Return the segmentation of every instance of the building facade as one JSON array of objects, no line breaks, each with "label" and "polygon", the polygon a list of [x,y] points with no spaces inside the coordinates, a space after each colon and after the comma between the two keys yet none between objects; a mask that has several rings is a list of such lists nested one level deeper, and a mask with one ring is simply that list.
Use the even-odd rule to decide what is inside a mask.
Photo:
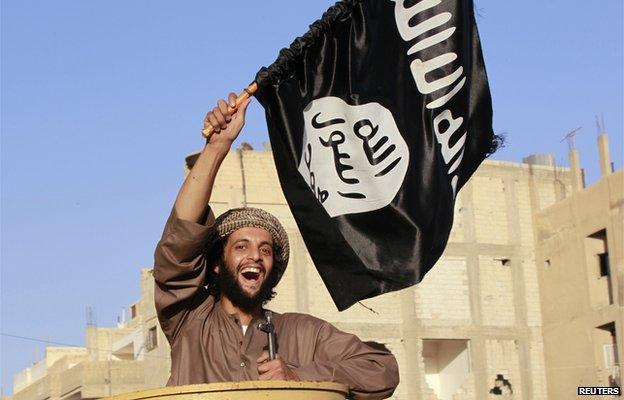
[{"label": "building facade", "polygon": [[[624,351],[624,169],[613,173],[608,154],[607,138],[604,134],[599,137],[599,145],[602,177],[599,182],[585,189],[579,167],[572,168],[573,192],[570,196],[535,214],[536,250],[542,306],[542,320],[549,399],[569,398],[570,388],[589,386],[622,386],[621,357]],[[573,166],[578,157],[573,150],[570,159]]]},{"label": "building facade", "polygon": [[44,359],[14,376],[13,400],[56,399],[72,400],[101,398],[123,393],[164,386],[169,372],[169,349],[166,345],[166,340],[158,325],[153,302],[154,282],[150,269],[141,269],[141,298],[130,306],[130,314],[127,321],[123,320],[115,327],[107,327],[87,326],[85,333],[85,347],[47,347]]},{"label": "building facade", "polygon": [[[560,392],[551,388],[550,353],[556,360],[559,349],[545,347],[558,339],[550,334],[551,315],[557,314],[549,308],[552,301],[549,292],[540,291],[545,256],[554,263],[556,258],[547,251],[541,222],[558,204],[572,201],[573,186],[571,170],[556,167],[549,156],[529,157],[524,164],[487,160],[458,195],[453,229],[444,255],[419,285],[362,302],[343,312],[338,312],[314,267],[279,186],[271,152],[239,149],[231,152],[223,163],[215,184],[211,204],[217,215],[232,207],[249,206],[263,208],[277,216],[285,226],[291,242],[291,262],[276,290],[278,294],[268,307],[278,312],[305,312],[327,320],[341,329],[357,334],[362,340],[379,342],[391,349],[399,361],[401,382],[392,398],[401,400],[422,399],[430,400],[491,399],[510,398],[528,400],[570,398],[577,393],[570,380],[562,383]],[[132,306],[132,319],[118,328],[87,328],[87,348],[78,355],[67,355],[54,362],[44,360],[48,372],[35,378],[33,367],[15,378],[15,399],[45,399],[90,398],[165,385],[169,370],[168,345],[157,323],[153,302],[153,280],[150,269],[141,272],[141,299]],[[74,392],[68,392],[69,383],[46,383],[71,375],[72,370],[77,370]],[[612,296],[619,296],[619,312],[622,306],[621,251],[620,246],[618,289],[610,291]],[[622,333],[621,317],[614,329]],[[623,187],[612,188],[621,198]],[[187,167],[193,163],[196,155],[187,158]],[[618,312],[617,306],[611,308],[603,314]],[[616,321],[611,314],[604,321]],[[84,371],[100,371],[90,376]],[[564,391],[572,394],[557,398]],[[587,385],[594,384],[588,374]],[[618,247],[609,241],[609,249]],[[610,241],[619,239],[610,234]]]}]

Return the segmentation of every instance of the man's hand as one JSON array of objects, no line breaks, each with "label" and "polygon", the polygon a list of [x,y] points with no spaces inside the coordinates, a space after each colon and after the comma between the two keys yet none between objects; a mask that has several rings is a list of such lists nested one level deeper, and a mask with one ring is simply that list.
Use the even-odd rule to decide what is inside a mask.
[{"label": "man's hand", "polygon": [[[232,142],[236,139],[244,124],[246,108],[251,100],[244,101],[231,116],[227,104],[224,100],[220,100],[215,108],[207,114],[204,120],[204,128],[212,126],[214,131],[207,144],[203,149],[183,184],[176,199],[175,208],[178,218],[189,221],[198,222],[205,214],[211,195],[218,169],[230,150]],[[235,107],[236,95],[232,92],[228,98],[229,105]]]},{"label": "man's hand", "polygon": [[274,360],[269,360],[269,356],[267,351],[264,351],[257,361],[258,363],[259,380],[284,380],[299,381],[300,379],[294,370],[290,368],[284,360],[278,354]]},{"label": "man's hand", "polygon": [[249,99],[242,103],[237,109],[233,111],[233,115],[228,111],[228,107],[235,108],[236,94],[230,92],[227,103],[223,100],[219,100],[216,107],[212,111],[208,112],[204,120],[204,130],[211,125],[214,131],[209,140],[208,144],[223,145],[230,146],[237,137],[244,125],[246,109],[251,100]]}]

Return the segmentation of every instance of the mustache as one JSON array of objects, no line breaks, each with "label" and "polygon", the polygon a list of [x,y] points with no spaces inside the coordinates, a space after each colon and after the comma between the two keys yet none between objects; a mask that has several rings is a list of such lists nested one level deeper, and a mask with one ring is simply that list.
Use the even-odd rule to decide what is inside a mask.
[{"label": "mustache", "polygon": [[236,275],[239,270],[234,271],[223,264],[222,264],[217,275],[217,280],[221,295],[225,295],[235,306],[246,312],[250,312],[272,299],[275,295],[274,288],[277,283],[278,275],[276,267],[271,270],[267,276],[263,266],[262,268],[265,272],[265,277],[259,290],[256,294],[251,296],[243,290],[238,281]]}]

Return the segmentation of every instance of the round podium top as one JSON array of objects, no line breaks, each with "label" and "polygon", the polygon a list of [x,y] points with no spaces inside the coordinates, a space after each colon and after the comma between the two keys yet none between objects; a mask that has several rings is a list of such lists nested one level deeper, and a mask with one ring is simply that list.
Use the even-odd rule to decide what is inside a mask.
[{"label": "round podium top", "polygon": [[223,382],[217,383],[177,386],[146,390],[118,395],[107,398],[109,400],[130,400],[153,399],[182,400],[261,400],[344,400],[348,393],[348,387],[342,384],[329,382],[285,381],[244,381],[240,382]]}]

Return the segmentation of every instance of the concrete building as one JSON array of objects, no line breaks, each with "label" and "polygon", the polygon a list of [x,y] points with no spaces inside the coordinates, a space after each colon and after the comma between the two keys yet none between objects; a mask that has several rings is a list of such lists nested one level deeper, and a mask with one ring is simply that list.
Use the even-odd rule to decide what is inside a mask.
[{"label": "concrete building", "polygon": [[291,241],[292,263],[283,278],[271,307],[278,311],[294,310],[309,313],[332,322],[341,329],[355,333],[363,339],[383,343],[396,355],[400,365],[401,383],[395,394],[395,399],[485,399],[499,391],[511,391],[515,399],[546,399],[546,390],[540,307],[532,215],[562,199],[571,191],[569,171],[552,165],[532,165],[493,161],[486,161],[459,195],[456,205],[454,227],[444,256],[418,286],[365,301],[343,312],[338,312],[313,265],[281,191],[265,189],[280,186],[269,152],[237,151],[224,162],[217,180],[211,203],[216,213],[242,205],[264,208],[273,213],[285,224]]},{"label": "concrete building", "polygon": [[581,386],[622,386],[621,358],[624,352],[624,169],[613,173],[608,151],[607,136],[603,134],[598,137],[602,177],[599,182],[585,189],[578,164],[578,157],[573,149],[570,155],[575,189],[571,195],[535,215],[536,249],[542,307],[542,320],[545,351],[545,360],[549,399],[569,398],[570,388]]},{"label": "concrete building", "polygon": [[[538,229],[559,204],[575,203],[571,170],[554,166],[551,156],[533,156],[521,163],[486,161],[459,194],[455,210],[455,221],[448,246],[442,258],[419,285],[362,302],[343,312],[338,312],[313,265],[281,191],[270,151],[255,151],[247,149],[231,152],[222,165],[213,193],[211,205],[217,214],[233,207],[250,206],[264,208],[277,216],[287,229],[291,243],[291,263],[277,289],[278,295],[268,306],[277,312],[294,311],[309,313],[332,322],[339,328],[359,335],[363,340],[384,343],[396,356],[400,365],[401,383],[392,398],[406,400],[416,399],[441,400],[514,398],[528,400],[573,398],[578,384],[567,381],[555,385],[559,391],[552,391],[550,379],[556,382],[556,372],[551,375],[551,360],[566,356],[550,343],[557,340],[556,310],[552,311],[550,294],[540,290],[545,260],[555,263],[556,254],[547,253],[548,236]],[[150,270],[144,269],[141,276],[141,298],[133,307],[132,320],[118,328],[88,328],[85,354],[63,356],[55,362],[45,359],[38,375],[30,369],[15,377],[15,399],[44,399],[91,398],[130,390],[165,385],[169,369],[168,346],[157,324],[153,303],[153,281]],[[597,340],[586,346],[602,342],[611,325],[596,329],[617,319],[613,315],[618,309],[607,303],[601,317],[592,319],[588,308],[583,321],[592,330],[574,332],[582,336],[595,331]],[[611,277],[612,296],[619,296],[619,311],[622,305],[622,252],[619,246],[619,289],[613,289],[615,280]],[[609,233],[608,249],[617,249],[614,241],[622,238],[621,228],[616,235]],[[582,372],[586,385],[597,385],[601,382]],[[612,183],[608,186],[622,198],[623,187]],[[78,389],[67,392],[69,375]],[[614,329],[622,334],[621,316]],[[89,375],[85,371],[97,370],[100,375]],[[186,164],[192,164],[195,158],[190,156]],[[570,361],[586,362],[579,357]]]},{"label": "concrete building", "polygon": [[128,321],[122,320],[117,327],[103,328],[92,326],[86,328],[86,347],[47,347],[45,358],[41,361],[14,376],[13,400],[58,399],[71,400],[100,398],[144,389],[162,387],[166,381],[169,371],[169,350],[164,336],[158,325],[153,303],[154,283],[150,269],[141,269],[141,299],[130,306],[130,313]]}]

